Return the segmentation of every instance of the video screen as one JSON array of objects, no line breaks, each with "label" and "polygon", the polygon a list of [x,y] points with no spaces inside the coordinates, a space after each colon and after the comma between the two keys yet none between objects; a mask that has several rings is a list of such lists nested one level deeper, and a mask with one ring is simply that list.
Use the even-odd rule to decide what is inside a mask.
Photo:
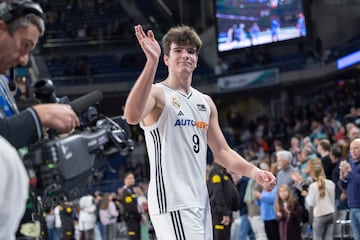
[{"label": "video screen", "polygon": [[219,53],[233,50],[277,42],[304,37],[307,37],[307,21],[302,0],[215,0],[215,12],[217,32],[217,47]]}]

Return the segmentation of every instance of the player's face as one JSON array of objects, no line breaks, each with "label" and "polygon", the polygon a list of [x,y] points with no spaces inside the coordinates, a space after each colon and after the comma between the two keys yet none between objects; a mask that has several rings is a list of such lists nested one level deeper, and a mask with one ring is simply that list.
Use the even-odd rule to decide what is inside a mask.
[{"label": "player's face", "polygon": [[12,35],[9,33],[7,25],[2,21],[0,21],[0,74],[5,74],[8,69],[17,65],[25,65],[28,63],[30,51],[34,48],[38,40],[39,36],[39,32],[38,28],[34,25],[30,24],[26,27],[20,28],[13,33]]},{"label": "player's face", "polygon": [[181,72],[186,71],[184,72],[192,73],[195,69],[197,65],[198,57],[197,50],[195,46],[187,45],[178,45],[174,43],[172,43],[170,47],[170,49],[169,56],[164,55],[164,60],[166,65],[173,71],[177,72]]}]

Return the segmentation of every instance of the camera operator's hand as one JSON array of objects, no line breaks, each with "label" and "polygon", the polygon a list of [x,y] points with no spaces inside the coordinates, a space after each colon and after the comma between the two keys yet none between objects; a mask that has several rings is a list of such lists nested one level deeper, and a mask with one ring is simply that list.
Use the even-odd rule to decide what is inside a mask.
[{"label": "camera operator's hand", "polygon": [[72,109],[70,105],[64,104],[41,104],[33,106],[33,109],[36,111],[43,126],[49,128],[54,129],[61,133],[65,133],[69,132],[76,127],[80,125],[80,122],[76,114]]}]

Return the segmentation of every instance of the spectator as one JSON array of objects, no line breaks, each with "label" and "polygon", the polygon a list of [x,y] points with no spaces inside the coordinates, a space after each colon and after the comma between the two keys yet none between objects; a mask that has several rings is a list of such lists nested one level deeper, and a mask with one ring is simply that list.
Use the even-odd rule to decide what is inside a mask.
[{"label": "spectator", "polygon": [[359,127],[352,123],[348,123],[350,124],[347,124],[347,137],[345,143],[344,142],[343,153],[344,159],[349,161],[350,162],[353,160],[352,157],[350,149],[350,145],[353,140],[360,137],[360,131]]},{"label": "spectator", "polygon": [[316,154],[315,153],[311,147],[305,145],[301,148],[300,153],[298,158],[299,162],[298,166],[300,175],[301,175],[302,179],[306,179],[309,175],[310,172],[307,172],[307,167],[309,159],[317,158]]},{"label": "spectator", "polygon": [[309,207],[313,207],[313,215],[314,217],[312,226],[313,230],[313,239],[316,240],[328,239],[332,239],[334,230],[335,204],[335,184],[330,180],[326,179],[325,173],[321,164],[315,164],[311,170],[311,175],[315,181],[309,187],[308,194],[306,194],[306,202]]},{"label": "spectator", "polygon": [[280,240],[301,240],[301,219],[302,215],[301,208],[298,202],[290,189],[288,185],[281,185],[278,190],[275,205],[276,214],[276,218],[279,223],[279,230]]},{"label": "spectator", "polygon": [[49,208],[48,212],[46,212],[45,218],[47,230],[47,239],[50,240],[55,240],[54,232],[55,226],[55,219],[54,210],[51,206],[51,208]]},{"label": "spectator", "polygon": [[280,238],[278,228],[278,223],[276,219],[275,208],[274,209],[275,200],[278,189],[278,185],[271,191],[264,191],[264,189],[263,188],[261,192],[254,190],[253,193],[254,197],[257,201],[257,203],[260,207],[260,215],[262,220],[263,220],[267,237],[270,240],[279,240]]},{"label": "spectator", "polygon": [[332,173],[332,179],[331,179],[335,184],[335,202],[336,208],[337,210],[341,210],[348,209],[345,189],[341,188],[340,184],[338,184],[340,179],[340,164],[343,160],[342,155],[342,147],[338,144],[336,143],[331,146],[329,157],[330,156],[331,161],[334,166]]},{"label": "spectator", "polygon": [[280,186],[284,184],[289,186],[292,190],[294,193],[294,181],[291,176],[291,174],[295,173],[299,173],[298,172],[297,168],[296,168],[291,165],[291,162],[293,158],[291,152],[284,150],[276,152],[277,163],[276,161],[279,172],[277,174],[277,186]]},{"label": "spectator", "polygon": [[254,191],[260,192],[263,190],[262,189],[261,185],[257,184],[254,179],[249,179],[245,193],[244,198],[244,202],[246,203],[248,211],[248,217],[253,231],[255,235],[255,239],[258,240],[267,240],[267,237],[263,220],[261,218],[260,213],[260,209],[257,203],[256,204],[257,200],[254,196]]},{"label": "spectator", "polygon": [[59,205],[58,205],[54,207],[55,224],[54,235],[54,240],[61,240],[63,235],[62,232],[62,224],[61,215],[62,207]]},{"label": "spectator", "polygon": [[121,187],[117,189],[117,194],[114,198],[113,200],[116,206],[116,208],[119,213],[116,223],[116,230],[117,228],[116,235],[118,237],[127,237],[128,233],[127,226],[125,220],[125,210],[123,205],[120,200],[123,189],[122,187]]},{"label": "spectator", "polygon": [[101,198],[99,214],[101,222],[105,227],[105,239],[103,240],[112,240],[115,238],[116,230],[116,221],[119,213],[116,209],[115,203],[113,202],[112,195],[109,193],[105,193],[102,199]]},{"label": "spectator", "polygon": [[262,190],[262,192],[254,191],[254,196],[257,200],[258,203],[260,207],[260,212],[261,218],[264,222],[266,234],[268,239],[271,240],[280,240],[278,223],[276,217],[274,206],[276,194],[277,194],[278,187],[277,186],[270,192],[269,192]]},{"label": "spectator", "polygon": [[136,193],[137,197],[138,207],[142,217],[140,224],[141,240],[149,240],[150,236],[149,235],[149,226],[148,207],[148,202],[144,192],[143,193],[142,187],[139,186],[134,188],[134,192]]},{"label": "spectator", "polygon": [[101,235],[100,236],[100,238],[103,239],[105,238],[105,228],[103,224],[101,222],[99,214],[100,207],[100,203],[103,197],[103,194],[99,191],[95,191],[94,194],[94,200],[96,207],[96,225],[97,225],[95,229],[95,236]]},{"label": "spectator", "polygon": [[96,207],[94,198],[90,195],[87,195],[80,198],[79,205],[80,209],[78,221],[78,226],[80,233],[80,240],[89,240],[94,239],[94,232],[96,225]]},{"label": "spectator", "polygon": [[246,203],[244,200],[244,198],[246,190],[249,180],[250,179],[244,176],[238,176],[232,173],[232,177],[237,189],[239,195],[238,202],[238,209],[240,217],[240,226],[239,226],[237,239],[240,240],[244,239],[255,240],[255,235],[252,229],[251,224],[249,220],[248,213],[248,208]]},{"label": "spectator", "polygon": [[343,160],[340,164],[340,183],[343,188],[347,190],[347,202],[350,209],[350,215],[351,225],[355,240],[360,240],[360,201],[359,194],[360,194],[359,190],[360,168],[360,138],[356,138],[351,142],[350,147],[350,151],[353,161],[349,162]]},{"label": "spectator", "polygon": [[331,180],[332,178],[332,172],[335,166],[332,162],[330,158],[331,143],[330,142],[328,139],[321,139],[318,144],[317,146],[317,150],[321,157],[322,164],[326,178]]},{"label": "spectator", "polygon": [[301,178],[303,177],[299,174],[293,174],[292,177],[294,179],[297,196],[297,200],[302,210],[302,216],[303,230],[302,228],[304,235],[307,230],[307,227],[311,227],[313,219],[313,207],[309,207],[305,202],[305,197],[307,194],[308,189],[311,183],[315,182],[314,181],[313,177],[309,175],[314,167],[314,166],[322,164],[320,159],[316,158],[312,158],[307,161],[307,164],[305,170],[304,168],[304,173],[306,177],[307,178]]},{"label": "spectator", "polygon": [[298,159],[300,151],[300,141],[298,137],[294,136],[292,136],[290,142],[290,146],[289,150],[291,153],[293,157],[292,162],[291,160],[291,165],[295,167],[299,165],[298,164],[299,160]]}]

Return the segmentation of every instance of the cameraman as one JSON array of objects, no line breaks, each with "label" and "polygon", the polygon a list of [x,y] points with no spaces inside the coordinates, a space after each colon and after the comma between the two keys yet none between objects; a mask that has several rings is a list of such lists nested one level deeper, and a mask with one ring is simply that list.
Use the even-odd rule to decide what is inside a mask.
[{"label": "cameraman", "polygon": [[69,105],[59,104],[39,104],[20,112],[18,110],[4,74],[11,68],[17,65],[27,65],[30,51],[34,48],[38,40],[39,36],[43,35],[45,28],[42,9],[38,4],[28,0],[0,0],[0,136],[0,163],[1,167],[0,192],[1,196],[6,196],[1,203],[0,220],[3,223],[0,229],[0,239],[14,239],[14,233],[25,210],[25,202],[28,195],[29,181],[21,161],[12,145],[16,148],[24,147],[41,139],[44,138],[43,127],[51,128],[56,130],[61,133],[69,132],[74,128],[79,125],[79,119]]},{"label": "cameraman", "polygon": [[79,119],[69,105],[61,104],[39,104],[20,112],[18,110],[4,74],[12,67],[19,65],[27,65],[29,58],[29,53],[36,46],[39,36],[43,35],[45,28],[42,9],[38,4],[28,0],[0,0],[0,75],[0,105],[0,134],[14,146],[18,148],[26,146],[39,140],[44,136],[42,129],[44,127],[54,129],[61,133],[69,132],[74,128],[79,125]]}]

